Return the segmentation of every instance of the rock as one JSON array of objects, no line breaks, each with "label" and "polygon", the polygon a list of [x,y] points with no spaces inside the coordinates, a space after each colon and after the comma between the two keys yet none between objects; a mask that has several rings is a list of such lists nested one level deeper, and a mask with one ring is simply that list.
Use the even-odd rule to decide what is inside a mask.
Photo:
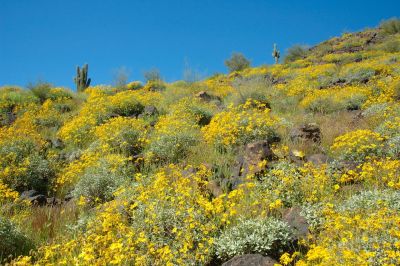
[{"label": "rock", "polygon": [[159,113],[156,107],[151,105],[149,106],[145,106],[142,113],[138,115],[138,118],[148,117],[151,116],[155,116],[159,114]]},{"label": "rock", "polygon": [[212,100],[216,100],[218,102],[222,101],[221,100],[221,98],[217,96],[212,95],[204,91],[201,91],[195,95],[195,97],[207,102],[211,101]]},{"label": "rock", "polygon": [[40,193],[35,190],[27,190],[29,191],[24,191],[20,194],[20,198],[23,199],[27,199],[35,196],[39,194]]},{"label": "rock", "polygon": [[265,140],[248,143],[245,147],[244,155],[238,157],[234,166],[232,170],[232,176],[229,178],[224,178],[221,182],[221,186],[224,190],[229,191],[236,188],[236,187],[244,182],[246,176],[251,175],[256,175],[261,173],[268,168],[264,163],[264,161],[270,161],[275,160],[276,156],[275,156],[270,148],[269,142]]},{"label": "rock", "polygon": [[55,138],[57,139],[52,139],[50,140],[51,144],[52,147],[57,149],[61,149],[64,148],[65,145],[64,144],[61,140],[62,139]]},{"label": "rock", "polygon": [[211,94],[210,96],[207,92],[203,91],[201,91],[194,96],[198,98],[199,98],[205,101],[210,101],[212,99]]},{"label": "rock", "polygon": [[17,115],[13,112],[7,112],[6,115],[6,124],[9,125],[13,124],[17,118]]},{"label": "rock", "polygon": [[307,236],[309,232],[309,225],[305,217],[301,215],[301,208],[299,207],[293,207],[286,210],[283,215],[283,219],[294,231],[294,236],[295,236],[297,241],[298,240],[307,237]]},{"label": "rock", "polygon": [[305,161],[305,155],[302,151],[296,150],[291,150],[289,153],[289,160],[292,162],[300,165],[304,163]]},{"label": "rock", "polygon": [[41,195],[37,195],[33,197],[29,198],[29,200],[33,205],[37,205],[42,206],[46,204],[47,202],[47,200],[45,196],[40,194]]},{"label": "rock", "polygon": [[328,156],[324,154],[311,154],[313,155],[306,156],[306,161],[309,162],[310,162],[317,166],[320,165],[327,163],[329,160]]},{"label": "rock", "polygon": [[244,254],[246,255],[241,255],[233,257],[233,258],[228,261],[223,263],[222,266],[273,266],[278,263],[278,262],[270,257],[265,257],[259,254]]},{"label": "rock", "polygon": [[26,200],[30,202],[32,204],[41,206],[46,204],[47,202],[47,201],[46,197],[35,190],[29,190],[21,193],[20,198],[22,200]]},{"label": "rock", "polygon": [[52,206],[61,205],[61,203],[62,203],[60,199],[54,197],[50,197],[46,199],[47,206],[48,205]]},{"label": "rock", "polygon": [[69,193],[67,193],[64,198],[64,201],[67,202],[71,201],[74,197],[73,196],[71,192]]},{"label": "rock", "polygon": [[211,193],[215,198],[221,195],[222,194],[223,194],[222,188],[221,188],[216,180],[212,180],[208,182],[207,187],[210,191]]},{"label": "rock", "polygon": [[244,161],[243,165],[244,175],[245,176],[248,174],[255,174],[265,170],[265,165],[261,165],[264,160],[269,161],[274,159],[275,157],[271,149],[270,150],[270,146],[269,141],[263,140],[247,144],[245,148]]},{"label": "rock", "polygon": [[320,143],[321,141],[321,132],[319,127],[314,123],[310,123],[308,124],[304,124],[298,127],[299,128],[294,128],[290,133],[290,139],[293,141],[311,141],[316,143]]},{"label": "rock", "polygon": [[333,168],[339,171],[346,172],[350,170],[356,170],[358,165],[360,165],[356,162],[352,161],[347,161],[341,160],[343,161],[335,161],[335,163],[331,165]]},{"label": "rock", "polygon": [[69,163],[79,159],[81,157],[82,153],[80,150],[76,150],[71,152],[67,154],[66,155],[66,161],[69,162]]}]

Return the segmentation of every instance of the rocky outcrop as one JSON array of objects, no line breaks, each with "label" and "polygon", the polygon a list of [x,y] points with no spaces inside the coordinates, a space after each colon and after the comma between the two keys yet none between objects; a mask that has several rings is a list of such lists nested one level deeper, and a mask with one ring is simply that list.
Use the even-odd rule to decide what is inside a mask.
[{"label": "rocky outcrop", "polygon": [[313,123],[307,123],[309,124],[304,124],[299,126],[299,127],[293,129],[290,133],[290,139],[295,142],[298,142],[311,141],[315,143],[320,143],[321,141],[321,131],[317,124]]}]

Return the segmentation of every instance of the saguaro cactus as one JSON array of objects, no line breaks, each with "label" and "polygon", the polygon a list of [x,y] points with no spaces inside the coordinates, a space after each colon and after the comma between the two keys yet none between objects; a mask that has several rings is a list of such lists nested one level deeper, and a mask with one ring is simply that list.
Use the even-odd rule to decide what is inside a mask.
[{"label": "saguaro cactus", "polygon": [[278,45],[274,44],[273,52],[272,53],[272,57],[276,58],[275,59],[275,64],[278,64],[280,56],[280,53],[278,49],[277,50],[277,46]]},{"label": "saguaro cactus", "polygon": [[81,70],[79,66],[77,68],[77,74],[75,78],[74,79],[77,89],[78,92],[84,91],[87,87],[89,87],[91,81],[90,77],[88,80],[88,64],[85,64],[82,68]]}]

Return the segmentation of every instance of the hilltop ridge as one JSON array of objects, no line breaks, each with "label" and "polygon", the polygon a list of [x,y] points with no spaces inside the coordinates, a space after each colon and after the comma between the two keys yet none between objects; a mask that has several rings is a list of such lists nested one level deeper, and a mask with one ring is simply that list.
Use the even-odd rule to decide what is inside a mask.
[{"label": "hilltop ridge", "polygon": [[165,82],[154,72],[145,84],[136,81],[116,86],[92,86],[84,79],[78,92],[44,83],[34,85],[28,90],[11,86],[0,87],[0,237],[0,259],[12,265],[245,265],[252,263],[264,265],[399,265],[400,256],[400,20],[392,19],[375,28],[336,37],[309,48],[301,46],[292,47],[278,64],[250,67],[242,60],[243,66],[227,74],[217,74],[202,80]]}]

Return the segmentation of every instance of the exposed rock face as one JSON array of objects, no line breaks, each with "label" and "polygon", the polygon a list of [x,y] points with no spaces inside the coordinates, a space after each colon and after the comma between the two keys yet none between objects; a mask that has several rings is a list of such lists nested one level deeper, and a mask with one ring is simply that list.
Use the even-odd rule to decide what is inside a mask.
[{"label": "exposed rock face", "polygon": [[158,111],[156,107],[151,105],[147,106],[145,106],[142,113],[137,117],[141,117],[152,116],[158,115],[159,112]]},{"label": "exposed rock face", "polygon": [[28,200],[31,204],[35,205],[39,205],[41,206],[46,204],[47,202],[46,196],[45,196],[41,194],[35,190],[29,190],[21,193],[20,198],[20,199],[24,200]]},{"label": "exposed rock face", "polygon": [[294,231],[294,235],[297,241],[298,240],[302,238],[305,238],[309,232],[309,225],[306,219],[306,218],[301,215],[301,208],[299,207],[293,207],[288,209],[287,209],[285,213],[283,215],[283,219]]},{"label": "exposed rock face", "polygon": [[321,141],[321,132],[319,127],[314,123],[310,123],[308,124],[304,124],[298,127],[299,128],[294,128],[290,133],[290,137],[292,141],[311,141],[316,143],[320,143]]},{"label": "exposed rock face", "polygon": [[225,178],[221,181],[221,185],[225,190],[229,190],[234,189],[239,185],[243,183],[246,176],[251,175],[256,175],[262,173],[267,167],[264,161],[270,161],[275,160],[276,156],[275,156],[270,148],[270,143],[266,140],[260,140],[262,141],[257,141],[247,144],[245,147],[243,156],[238,156],[236,163],[232,172],[232,176],[229,178]]},{"label": "exposed rock face", "polygon": [[247,174],[255,174],[264,170],[265,166],[261,164],[265,160],[270,161],[275,157],[271,149],[270,150],[270,146],[269,141],[263,140],[247,144],[245,148],[244,163],[243,167],[245,176]]},{"label": "exposed rock face", "polygon": [[0,116],[0,126],[8,126],[14,123],[14,122],[17,118],[17,116],[14,112],[10,111],[8,113],[7,111],[4,115]]},{"label": "exposed rock face", "polygon": [[228,261],[222,264],[222,266],[274,266],[274,264],[278,263],[277,261],[269,257],[265,257],[259,254],[246,254],[244,255],[236,256]]},{"label": "exposed rock face", "polygon": [[208,93],[204,91],[201,91],[195,95],[196,97],[201,99],[205,101],[210,101],[212,99],[211,95],[208,94]]},{"label": "exposed rock face", "polygon": [[221,101],[221,100],[218,96],[212,95],[208,93],[205,91],[201,91],[199,92],[194,96],[204,101],[208,102],[212,100],[214,100]]}]

